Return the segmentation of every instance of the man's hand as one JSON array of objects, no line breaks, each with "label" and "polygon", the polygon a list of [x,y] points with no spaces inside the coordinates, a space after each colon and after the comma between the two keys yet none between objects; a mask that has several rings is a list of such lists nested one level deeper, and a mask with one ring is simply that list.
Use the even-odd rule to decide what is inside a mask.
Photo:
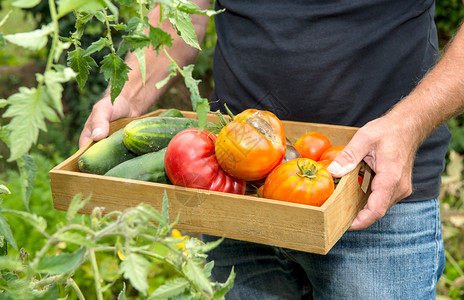
[{"label": "man's hand", "polygon": [[79,148],[85,145],[89,139],[96,141],[98,141],[108,136],[109,130],[109,123],[120,118],[138,116],[137,112],[130,108],[130,104],[122,97],[118,97],[113,104],[111,103],[110,96],[106,96],[95,104],[90,115],[85,124],[79,140]]},{"label": "man's hand", "polygon": [[365,229],[384,216],[387,211],[396,203],[412,193],[412,170],[415,153],[417,149],[417,143],[412,142],[412,139],[408,132],[403,132],[397,121],[391,119],[387,114],[386,116],[373,120],[358,130],[358,131],[346,147],[341,151],[328,168],[334,177],[340,177],[346,175],[349,171],[353,170],[360,161],[364,160],[375,173],[372,181],[371,188],[372,192],[365,207],[360,211],[350,227],[350,230],[358,230]]}]

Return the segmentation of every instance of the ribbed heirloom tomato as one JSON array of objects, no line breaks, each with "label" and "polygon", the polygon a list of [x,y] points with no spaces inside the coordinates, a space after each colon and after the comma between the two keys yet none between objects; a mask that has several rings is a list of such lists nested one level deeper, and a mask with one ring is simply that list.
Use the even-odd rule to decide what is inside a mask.
[{"label": "ribbed heirloom tomato", "polygon": [[214,144],[216,140],[216,135],[206,130],[199,133],[197,128],[190,128],[181,131],[171,140],[166,150],[164,162],[166,173],[171,182],[175,185],[238,194],[244,194],[246,186],[246,181],[233,177],[221,169],[216,159]]},{"label": "ribbed heirloom tomato", "polygon": [[248,109],[237,115],[234,120],[222,128],[217,138],[215,149],[218,162],[221,167],[228,173],[237,178],[251,181],[263,178],[272,171],[274,167],[281,163],[284,157],[286,150],[286,141],[283,127],[281,122],[273,113],[266,111],[261,111],[254,109]]},{"label": "ribbed heirloom tomato", "polygon": [[274,169],[267,177],[264,186],[264,198],[304,204],[316,206],[321,206],[332,194],[334,190],[334,184],[333,179],[329,172],[320,164],[310,159],[304,158],[299,158],[281,164]]}]

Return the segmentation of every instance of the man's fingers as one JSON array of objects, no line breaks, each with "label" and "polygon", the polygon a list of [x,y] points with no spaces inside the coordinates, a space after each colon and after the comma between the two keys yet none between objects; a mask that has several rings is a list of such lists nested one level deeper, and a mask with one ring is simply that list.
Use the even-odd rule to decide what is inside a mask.
[{"label": "man's fingers", "polygon": [[372,192],[370,196],[367,203],[364,207],[358,214],[351,225],[349,230],[362,230],[370,226],[378,220],[384,216],[390,207],[385,204],[389,203],[388,199],[382,199],[386,196],[379,193]]},{"label": "man's fingers", "polygon": [[347,174],[355,168],[364,158],[368,153],[370,148],[366,138],[358,131],[352,139],[346,146],[335,158],[332,163],[328,166],[327,170],[335,177],[341,177]]},{"label": "man's fingers", "polygon": [[86,144],[89,139],[91,139],[94,141],[98,141],[108,136],[109,130],[109,123],[111,120],[113,109],[112,105],[109,99],[104,98],[96,104],[93,109],[91,114],[88,119],[81,134],[79,141],[79,148]]}]

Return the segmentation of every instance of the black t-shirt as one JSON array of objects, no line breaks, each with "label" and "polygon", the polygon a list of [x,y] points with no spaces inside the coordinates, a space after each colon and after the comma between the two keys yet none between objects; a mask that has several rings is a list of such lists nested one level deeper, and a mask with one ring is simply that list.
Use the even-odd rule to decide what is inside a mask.
[{"label": "black t-shirt", "polygon": [[[228,0],[216,0],[216,9],[227,9],[215,18],[218,39],[214,59],[215,90],[211,100],[211,110],[223,110],[224,101],[233,112],[237,113],[247,108],[255,108],[273,111],[280,119],[352,126],[361,126],[373,119],[379,117],[411,91],[438,59],[438,44],[434,18],[434,0],[344,0],[334,1]],[[418,150],[413,173],[413,194],[405,200],[425,200],[439,195],[440,178],[450,137],[449,131],[444,124],[434,132]]]}]

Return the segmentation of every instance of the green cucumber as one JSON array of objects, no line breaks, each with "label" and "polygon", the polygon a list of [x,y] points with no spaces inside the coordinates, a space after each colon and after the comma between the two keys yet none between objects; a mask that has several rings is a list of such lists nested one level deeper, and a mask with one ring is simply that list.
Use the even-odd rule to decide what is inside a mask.
[{"label": "green cucumber", "polygon": [[102,175],[115,166],[125,161],[135,157],[135,154],[129,151],[125,146],[123,140],[123,129],[120,129],[112,134],[108,137],[97,142],[84,152],[78,159],[78,166],[81,172],[96,174]]},{"label": "green cucumber", "polygon": [[153,152],[142,155],[131,159],[121,163],[108,171],[103,175],[121,178],[131,179],[154,182],[161,183],[169,183],[169,180],[166,174],[164,167],[164,156],[167,148],[163,148],[157,152]]},{"label": "green cucumber", "polygon": [[183,118],[184,116],[178,109],[172,108],[170,109],[169,109],[160,113],[158,116],[159,117],[176,117]]},{"label": "green cucumber", "polygon": [[151,152],[155,152],[166,147],[172,138],[179,132],[188,128],[198,127],[198,121],[193,119],[172,117],[161,117],[148,117],[135,120],[126,125],[123,132],[123,140],[126,147],[131,151],[139,155]]}]

